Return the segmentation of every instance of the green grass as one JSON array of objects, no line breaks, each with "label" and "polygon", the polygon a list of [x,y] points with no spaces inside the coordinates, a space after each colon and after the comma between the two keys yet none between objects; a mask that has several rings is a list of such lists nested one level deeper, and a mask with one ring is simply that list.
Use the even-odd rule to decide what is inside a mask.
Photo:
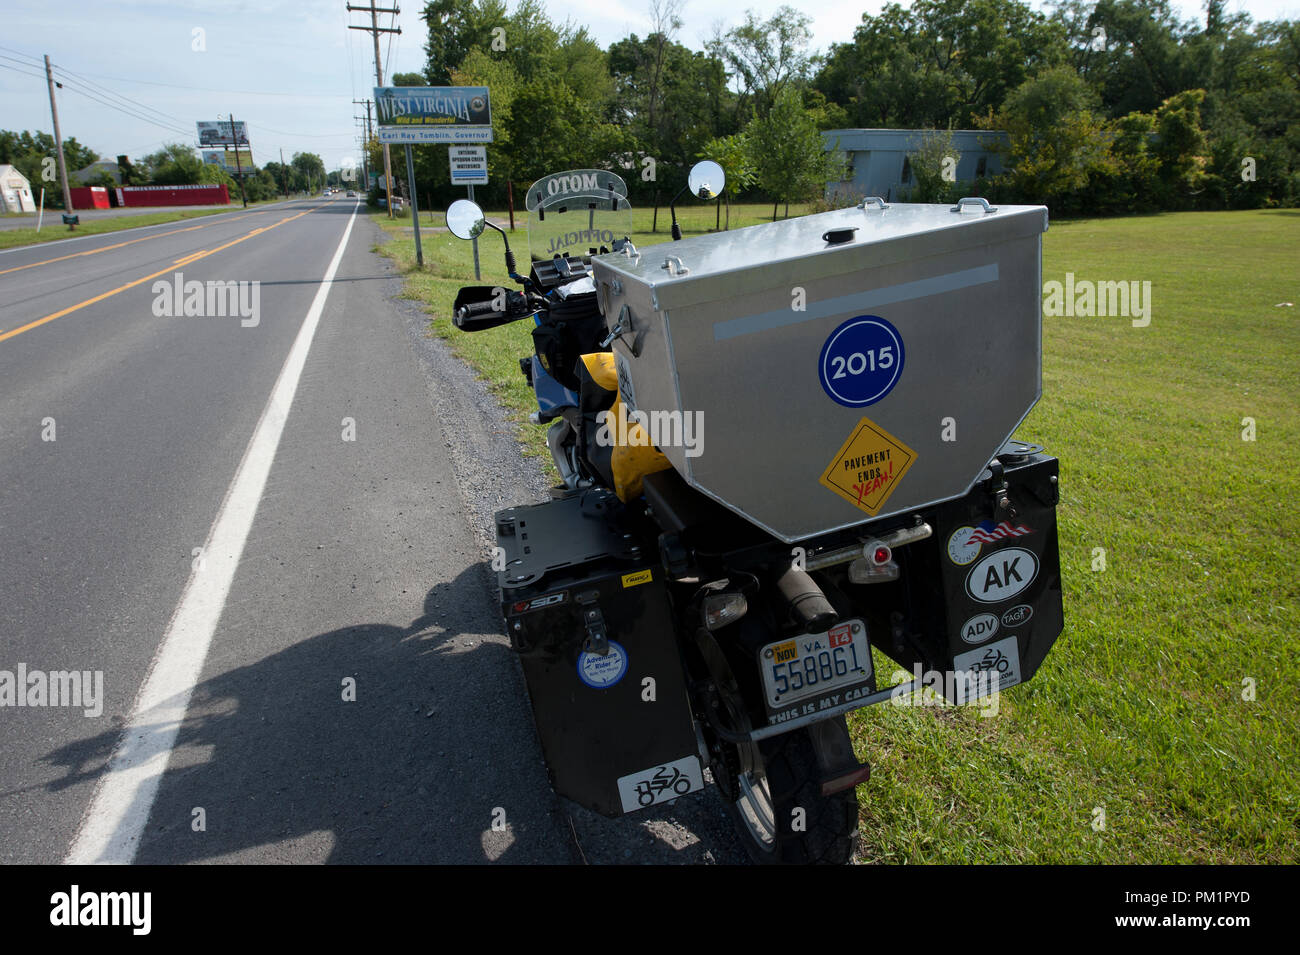
[{"label": "green grass", "polygon": [[[8,230],[0,230],[0,249],[31,245],[74,237],[114,232],[143,226],[154,225],[234,211],[244,211],[236,198],[228,207],[217,209],[180,209],[135,215],[128,215],[107,219],[85,220],[74,229],[70,229],[61,222],[62,210],[46,210],[43,224],[39,233],[34,227]],[[250,202],[248,207],[262,206],[283,200],[277,200],[263,202]]]},{"label": "green grass", "polygon": [[[1044,237],[1043,279],[1150,280],[1153,314],[1148,328],[1134,328],[1128,318],[1044,318],[1043,397],[1018,435],[1042,443],[1061,460],[1059,522],[1066,628],[1034,680],[1003,695],[996,718],[982,719],[978,709],[876,706],[849,716],[859,752],[874,763],[871,781],[859,790],[864,858],[891,862],[1290,863],[1300,862],[1300,663],[1300,577],[1293,554],[1300,545],[1300,428],[1295,387],[1300,367],[1300,280],[1295,266],[1299,217],[1292,210],[1179,214],[1056,223]],[[396,237],[383,248],[408,272],[409,294],[428,304],[433,330],[485,376],[522,423],[533,402],[516,364],[531,349],[527,322],[471,335],[453,333],[447,315],[458,285],[473,281],[469,246],[443,233],[425,236],[426,270],[414,273],[412,242],[379,215]],[[485,282],[502,281],[501,242],[491,234],[480,242]],[[712,226],[712,210],[695,206],[682,215],[688,233]],[[733,208],[732,223],[764,221],[771,207]],[[541,429],[524,425],[526,447],[543,457]],[[1256,441],[1241,439],[1245,417],[1255,419]],[[1245,680],[1254,681],[1255,700],[1242,699]],[[1105,812],[1105,829],[1093,828],[1097,809]],[[668,238],[634,235],[639,246]],[[881,657],[882,677],[896,668]]]}]

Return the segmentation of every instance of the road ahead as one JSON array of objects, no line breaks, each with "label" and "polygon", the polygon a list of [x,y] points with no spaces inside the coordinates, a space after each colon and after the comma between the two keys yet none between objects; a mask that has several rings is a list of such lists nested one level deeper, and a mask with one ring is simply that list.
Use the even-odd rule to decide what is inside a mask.
[{"label": "road ahead", "polygon": [[[0,253],[0,580],[4,580],[0,656],[0,860],[7,862],[112,861],[426,862],[735,861],[741,858],[713,793],[698,794],[645,819],[607,822],[555,798],[547,783],[519,673],[492,603],[481,530],[495,507],[537,497],[543,486],[510,446],[508,426],[471,376],[423,333],[424,317],[395,297],[400,287],[386,260],[369,251],[381,237],[352,200],[298,202]],[[50,705],[62,670],[86,676],[80,705]],[[22,671],[28,683],[23,707],[3,697]]]}]

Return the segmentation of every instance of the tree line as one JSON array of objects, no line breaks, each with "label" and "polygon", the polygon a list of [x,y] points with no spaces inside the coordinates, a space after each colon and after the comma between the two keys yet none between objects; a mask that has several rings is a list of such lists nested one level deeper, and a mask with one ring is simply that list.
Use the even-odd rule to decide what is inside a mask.
[{"label": "tree line", "polygon": [[[504,0],[430,0],[424,6],[426,66],[423,73],[394,75],[393,85],[481,85],[490,87],[495,141],[488,148],[491,185],[476,190],[486,204],[504,205],[508,180],[516,189],[560,168],[601,167],[621,172],[635,201],[658,206],[679,189],[691,164],[702,157],[720,161],[728,174],[728,197],[782,204],[820,198],[844,173],[843,156],[824,150],[821,131],[864,127],[926,130],[909,161],[915,174],[911,198],[930,202],[977,194],[1001,202],[1047,202],[1056,214],[1098,214],[1169,209],[1222,209],[1295,204],[1300,197],[1300,21],[1255,22],[1245,13],[1228,14],[1222,0],[1207,0],[1203,21],[1181,21],[1166,0],[1061,0],[1044,13],[1019,0],[916,0],[908,8],[889,3],[878,15],[864,14],[851,39],[820,53],[810,50],[810,17],[786,5],[765,19],[749,11],[736,27],[718,29],[699,51],[679,42],[681,0],[651,0],[649,34],[631,34],[603,49],[581,26],[553,21],[540,0],[522,0],[510,12]],[[950,130],[999,131],[986,142],[1002,154],[1002,173],[955,183],[943,177],[944,159],[955,157]],[[451,187],[445,147],[421,146],[414,151],[419,199],[441,206],[459,194]],[[399,192],[407,191],[403,150],[391,151]],[[367,146],[370,170],[383,169],[378,143]]]},{"label": "tree line", "polygon": [[[167,143],[158,150],[135,160],[117,161],[118,173],[123,185],[167,185],[226,184],[232,199],[241,195],[236,178],[219,166],[202,163],[191,144]],[[11,164],[29,180],[35,192],[45,187],[45,205],[62,209],[62,187],[57,170],[55,137],[45,132],[0,130],[0,164]],[[340,172],[326,173],[324,161],[315,153],[295,153],[289,163],[268,162],[256,169],[246,170],[242,181],[249,201],[272,199],[279,195],[317,190],[328,184],[341,185]],[[119,182],[107,170],[101,170],[81,181],[74,174],[102,158],[97,153],[68,136],[63,142],[65,162],[72,185],[115,187]]]}]

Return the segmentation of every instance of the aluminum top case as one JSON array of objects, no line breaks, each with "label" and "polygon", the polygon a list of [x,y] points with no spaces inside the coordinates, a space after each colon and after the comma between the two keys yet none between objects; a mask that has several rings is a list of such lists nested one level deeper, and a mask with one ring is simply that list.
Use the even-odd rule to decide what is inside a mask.
[{"label": "aluminum top case", "polygon": [[981,199],[954,206],[868,202],[860,206],[647,247],[636,255],[608,254],[592,258],[599,299],[614,340],[621,395],[632,420],[645,424],[652,440],[690,485],[788,543],[965,495],[1041,394],[1041,239],[1048,222],[1045,206],[989,206]]}]

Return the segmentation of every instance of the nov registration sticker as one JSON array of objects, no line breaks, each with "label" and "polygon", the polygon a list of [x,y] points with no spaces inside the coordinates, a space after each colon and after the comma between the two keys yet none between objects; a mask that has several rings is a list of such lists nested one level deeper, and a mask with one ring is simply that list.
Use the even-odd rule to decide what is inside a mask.
[{"label": "nov registration sticker", "polygon": [[873,516],[877,514],[917,457],[916,452],[864,416],[855,428],[820,479],[820,483],[853,505]]}]

